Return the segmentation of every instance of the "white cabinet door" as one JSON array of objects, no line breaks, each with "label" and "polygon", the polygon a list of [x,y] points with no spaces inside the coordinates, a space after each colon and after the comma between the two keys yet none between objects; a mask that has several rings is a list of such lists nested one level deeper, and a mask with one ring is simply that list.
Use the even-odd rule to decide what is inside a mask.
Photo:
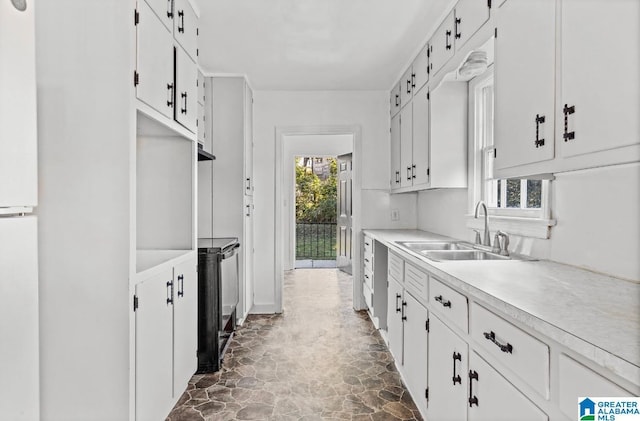
[{"label": "white cabinet door", "polygon": [[197,104],[197,66],[189,57],[180,46],[175,47],[176,57],[176,99],[175,97],[176,106],[175,119],[185,127],[195,134],[197,130],[197,115],[198,111]]},{"label": "white cabinet door", "polygon": [[197,81],[198,93],[197,98],[197,102],[204,105],[205,103],[205,84],[206,86],[205,78],[203,74],[200,70],[198,70]]},{"label": "white cabinet door", "polygon": [[188,0],[175,0],[174,7],[174,37],[178,43],[182,46],[193,61],[197,61],[197,55],[198,19]]},{"label": "white cabinet door", "polygon": [[240,298],[239,310],[237,316],[240,318],[244,318],[246,311],[247,313],[253,304],[254,267],[254,206],[253,197],[247,196],[245,199],[245,213],[242,250],[243,256],[243,278],[241,291],[243,292],[243,297]]},{"label": "white cabinet door", "polygon": [[390,94],[390,110],[392,118],[400,111],[401,107],[401,83],[399,82],[392,90]]},{"label": "white cabinet door", "polygon": [[136,94],[139,99],[167,117],[173,119],[174,102],[179,98],[174,98],[173,43],[171,33],[163,26],[161,22],[146,3],[143,1],[138,4],[139,21],[137,25],[137,63],[138,83],[136,87]]},{"label": "white cabinet door", "polygon": [[400,97],[401,107],[406,107],[410,102],[412,97],[413,85],[412,69],[411,66],[406,71],[402,77],[400,81]]},{"label": "white cabinet door", "polygon": [[173,31],[173,0],[145,0],[146,2],[162,22],[169,31]]},{"label": "white cabinet door", "polygon": [[391,189],[398,189],[401,185],[401,163],[400,158],[401,154],[400,135],[400,117],[399,114],[392,117],[391,121],[390,136],[391,150],[390,155],[391,159],[390,172],[390,183]]},{"label": "white cabinet door", "polygon": [[186,389],[188,382],[197,369],[197,354],[198,316],[197,312],[198,304],[198,291],[196,265],[196,259],[191,259],[175,266],[173,271],[174,287],[174,317],[173,330],[174,342],[173,365],[173,397],[179,397]]},{"label": "white cabinet door", "polygon": [[[36,217],[22,217],[18,218],[0,218],[0,271],[2,278],[0,285],[0,296],[5,298],[0,306],[0,330],[1,334],[0,347],[0,417],[7,420],[24,421],[38,420],[40,416],[39,411],[39,339],[38,260],[37,221]],[[4,13],[4,8],[0,5],[0,10]]]},{"label": "white cabinet door", "polygon": [[400,169],[400,173],[401,187],[408,187],[412,186],[413,182],[412,168],[413,164],[413,139],[413,122],[412,101],[403,108],[400,114],[400,143],[401,147],[400,158],[401,162]]},{"label": "white cabinet door", "polygon": [[[561,48],[562,94],[561,108],[555,112],[559,121],[558,142],[561,146],[561,155],[567,157],[640,143],[640,60],[640,24],[640,2],[636,0],[617,0],[603,4],[597,1],[562,0]],[[574,108],[575,113],[567,115],[567,133],[574,133],[574,138],[564,139],[564,105]],[[595,26],[601,30],[594,31]]]},{"label": "white cabinet door", "polygon": [[429,360],[428,364],[429,372],[429,404],[428,415],[430,419],[442,421],[465,421],[468,404],[467,399],[467,385],[468,353],[467,344],[448,328],[441,320],[431,314],[430,321]]},{"label": "white cabinet door", "polygon": [[427,186],[429,182],[429,171],[430,165],[429,158],[429,100],[430,96],[428,87],[425,86],[414,94],[413,103],[413,116],[412,120],[413,126],[413,145],[412,150],[413,166],[412,170],[413,174],[413,186]]},{"label": "white cabinet door", "polygon": [[172,354],[173,344],[172,330],[173,316],[172,292],[173,272],[169,269],[136,285],[136,295],[138,299],[138,306],[135,317],[135,367],[136,421],[154,421],[165,419],[171,409],[172,404],[173,372],[172,368],[173,362]]},{"label": "white cabinet door", "polygon": [[396,362],[396,366],[400,369],[403,363],[403,328],[402,313],[403,291],[401,286],[394,279],[389,278],[387,314],[387,337],[389,344],[389,349],[393,356]]},{"label": "white cabinet door", "polygon": [[253,133],[253,93],[249,86],[245,82],[244,118],[244,168],[245,186],[244,191],[246,195],[253,195],[254,190],[253,167],[253,154],[254,150]]},{"label": "white cabinet door", "polygon": [[511,421],[515,420],[542,421],[548,420],[548,416],[544,413],[493,368],[474,352],[470,356],[469,368],[469,400],[468,417],[469,421]]},{"label": "white cabinet door", "polygon": [[419,303],[415,298],[405,291],[404,300],[404,364],[408,369],[404,372],[407,386],[416,404],[422,413],[425,414],[427,409],[427,401],[425,393],[427,387],[428,365],[428,338],[427,323],[429,319],[429,314],[426,308]]},{"label": "white cabinet door", "polygon": [[500,169],[552,159],[554,155],[554,137],[555,33],[555,0],[526,1],[508,0],[498,10],[498,20],[495,59],[495,142],[496,151],[495,168]]},{"label": "white cabinet door", "polygon": [[37,145],[35,47],[34,12],[33,4],[28,2],[26,10],[22,13],[13,7],[11,2],[3,1],[0,5],[0,207],[27,206],[37,206]]},{"label": "white cabinet door", "polygon": [[203,104],[198,103],[197,106],[198,110],[197,131],[197,137],[198,143],[205,147],[206,129],[206,117],[205,108]]},{"label": "white cabinet door", "polygon": [[490,9],[488,1],[478,0],[459,0],[455,8],[455,17],[454,30],[455,46],[456,50],[463,46],[483,25],[489,18]]},{"label": "white cabinet door", "polygon": [[414,84],[413,88],[414,94],[428,81],[430,72],[429,69],[429,46],[427,43],[423,48],[418,55],[414,61],[412,66],[414,78]]},{"label": "white cabinet door", "polygon": [[431,63],[433,64],[432,75],[437,73],[454,54],[454,11],[451,11],[436,31],[430,41],[431,48],[430,55]]}]

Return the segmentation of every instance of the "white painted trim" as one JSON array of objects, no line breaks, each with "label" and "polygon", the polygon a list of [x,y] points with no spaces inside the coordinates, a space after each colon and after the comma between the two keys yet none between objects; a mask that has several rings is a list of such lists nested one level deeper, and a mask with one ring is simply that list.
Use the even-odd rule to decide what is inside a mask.
[{"label": "white painted trim", "polygon": [[[360,125],[347,125],[345,126],[284,126],[275,128],[275,183],[274,258],[274,303],[272,312],[281,313],[283,309],[284,256],[283,225],[283,200],[288,196],[288,192],[283,183],[283,175],[289,166],[284,159],[284,137],[299,135],[353,135],[353,165],[355,170],[353,174],[353,191],[357,193],[353,195],[353,216],[352,221],[353,233],[352,246],[354,250],[360,250],[360,224],[362,175],[361,166],[362,146],[361,129]],[[360,253],[356,251],[353,255],[352,269],[353,273],[353,306],[357,311],[365,308],[364,298],[362,294],[362,283],[357,281],[360,277]],[[269,306],[254,305],[252,312],[257,314],[263,308],[267,311]]]},{"label": "white painted trim", "polygon": [[[494,233],[498,230],[505,232],[508,234],[542,239],[546,239],[550,238],[550,231],[551,227],[556,225],[556,219],[539,219],[515,217],[493,216],[489,216],[489,227],[491,232]],[[482,231],[484,228],[484,218],[475,218],[474,215],[467,215],[467,227],[473,229],[478,229]]]},{"label": "white painted trim", "polygon": [[278,311],[276,305],[274,304],[256,304],[254,303],[251,309],[248,314],[270,314],[281,313],[282,311],[283,310]]}]

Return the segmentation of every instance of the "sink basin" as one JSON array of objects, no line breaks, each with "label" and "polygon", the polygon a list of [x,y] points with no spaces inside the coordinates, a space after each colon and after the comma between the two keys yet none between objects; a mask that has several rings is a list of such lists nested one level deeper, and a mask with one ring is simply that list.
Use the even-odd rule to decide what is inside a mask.
[{"label": "sink basin", "polygon": [[442,242],[414,241],[415,242],[407,241],[398,241],[397,243],[402,246],[412,251],[417,252],[423,254],[428,251],[440,251],[447,250],[445,251],[456,250],[473,250],[473,245],[461,242]]},{"label": "sink basin", "polygon": [[421,253],[428,258],[437,261],[449,261],[456,260],[454,261],[467,260],[510,260],[510,256],[504,256],[480,250],[441,250],[439,251],[425,251]]}]

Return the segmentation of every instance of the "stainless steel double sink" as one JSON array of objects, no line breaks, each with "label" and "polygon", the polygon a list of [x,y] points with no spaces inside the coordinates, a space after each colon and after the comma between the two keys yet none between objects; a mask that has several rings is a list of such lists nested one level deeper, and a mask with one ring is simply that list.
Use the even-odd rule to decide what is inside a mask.
[{"label": "stainless steel double sink", "polygon": [[482,249],[482,246],[465,242],[455,241],[450,242],[442,241],[396,241],[397,244],[410,251],[414,252],[434,261],[457,261],[480,260],[523,260],[521,257],[505,256]]}]

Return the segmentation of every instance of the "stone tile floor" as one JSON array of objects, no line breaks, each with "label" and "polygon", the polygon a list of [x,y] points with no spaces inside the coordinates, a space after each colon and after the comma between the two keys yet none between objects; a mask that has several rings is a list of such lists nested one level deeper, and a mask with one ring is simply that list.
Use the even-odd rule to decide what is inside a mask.
[{"label": "stone tile floor", "polygon": [[286,273],[284,286],[285,312],[279,315],[251,315],[236,333],[225,356],[223,367],[218,373],[194,376],[185,392],[166,421],[217,420],[267,420],[290,421],[337,420],[370,421],[423,420],[402,383],[383,340],[369,319],[366,312],[355,312],[352,307],[351,277],[335,269],[300,269]]}]

